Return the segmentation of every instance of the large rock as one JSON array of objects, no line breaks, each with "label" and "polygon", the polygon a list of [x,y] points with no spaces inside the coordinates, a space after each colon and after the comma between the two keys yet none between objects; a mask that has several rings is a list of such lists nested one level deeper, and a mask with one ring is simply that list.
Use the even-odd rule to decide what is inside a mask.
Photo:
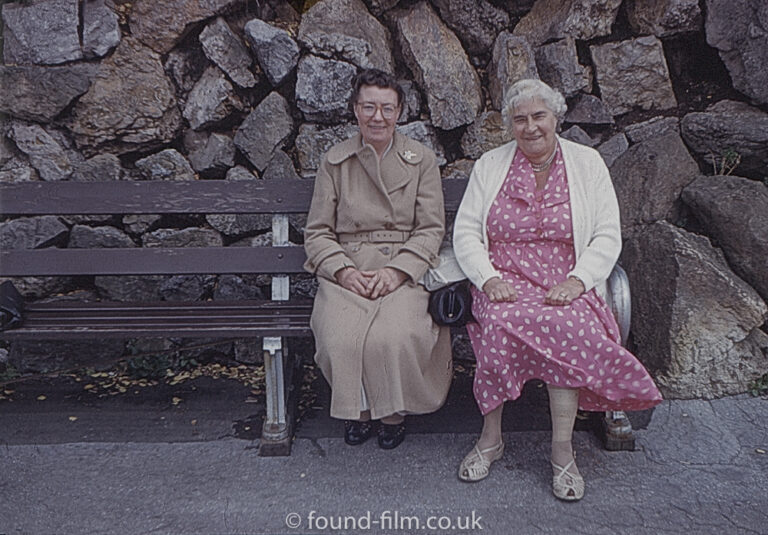
[{"label": "large rock", "polygon": [[632,143],[639,143],[648,139],[660,137],[668,133],[674,133],[680,136],[680,120],[676,117],[664,117],[658,116],[646,121],[625,126],[625,132],[627,136]]},{"label": "large rock", "polygon": [[136,301],[156,301],[161,299],[159,290],[159,286],[168,278],[164,276],[96,276],[94,279],[94,285],[97,289],[100,295],[106,300],[127,302]]},{"label": "large rock", "polygon": [[505,143],[511,141],[512,137],[511,133],[507,131],[500,112],[494,110],[481,113],[473,124],[469,126],[461,139],[461,147],[465,157],[477,160],[484,153]]},{"label": "large rock", "polygon": [[237,95],[232,85],[218,68],[210,65],[205,71],[188,95],[183,114],[193,129],[201,129],[213,125],[224,120],[234,112],[244,108],[243,103]]},{"label": "large rock", "polygon": [[242,236],[271,229],[272,227],[272,216],[269,214],[213,214],[206,216],[206,220],[210,226],[229,238]]},{"label": "large rock", "polygon": [[406,10],[399,10],[393,15],[403,56],[406,64],[410,68],[427,97],[427,102],[434,126],[444,130],[449,130],[472,123],[484,105],[479,79],[457,37],[447,28],[427,2],[423,1]]},{"label": "large rock", "polygon": [[244,30],[246,38],[269,82],[274,86],[278,86],[295,68],[299,59],[299,48],[297,44],[288,32],[258,19],[253,19],[246,24]]},{"label": "large rock", "polygon": [[650,34],[660,37],[667,37],[681,33],[699,31],[702,26],[702,16],[698,0],[634,0],[627,3],[627,14],[631,28],[637,34]]},{"label": "large rock", "polygon": [[559,41],[540,46],[536,49],[535,54],[537,69],[542,81],[561,92],[564,96],[569,97],[582,90],[589,92],[591,88],[591,69],[579,64],[575,41],[571,36]]},{"label": "large rock", "polygon": [[151,148],[173,140],[182,122],[171,82],[165,75],[159,55],[132,38],[125,37],[110,57],[102,61],[88,92],[80,98],[74,108],[70,128],[80,149],[89,156],[99,152],[106,146],[111,147],[111,152],[123,153]]},{"label": "large rock", "polygon": [[202,176],[206,178],[223,178],[227,170],[235,165],[236,148],[231,137],[221,134],[213,133],[203,146],[189,154],[189,160],[194,170],[198,172]]},{"label": "large rock", "polygon": [[317,3],[304,14],[299,28],[298,39],[312,54],[327,58],[338,58],[362,68],[376,68],[390,73],[394,72],[394,63],[391,53],[392,47],[389,32],[379,21],[370,14],[361,0],[327,0]]},{"label": "large rock", "polygon": [[491,50],[497,34],[509,26],[509,14],[485,0],[432,0],[439,11],[442,19],[463,43],[468,53],[472,55],[485,55]]},{"label": "large rock", "polygon": [[35,0],[30,2],[4,3],[2,7],[3,31],[3,52],[5,64],[26,64],[53,65],[81,59],[83,56],[78,35],[79,13],[77,0]]},{"label": "large rock", "polygon": [[713,156],[718,167],[717,172],[721,172],[722,159],[729,152],[740,156],[740,163],[735,172],[761,179],[768,174],[768,113],[744,103],[735,101],[721,101],[710,106],[706,111],[687,114],[681,121],[681,130],[683,137],[690,148],[701,157],[711,162]]},{"label": "large rock", "polygon": [[400,125],[396,128],[400,133],[423,144],[432,150],[436,155],[436,162],[438,166],[444,166],[447,162],[444,149],[438,138],[437,133],[434,128],[429,122],[423,121],[416,121],[404,125]]},{"label": "large rock", "polygon": [[273,179],[284,180],[301,179],[297,173],[292,160],[291,157],[282,150],[275,150],[271,159],[264,171],[262,178],[266,180]]},{"label": "large rock", "polygon": [[210,65],[201,47],[186,47],[172,50],[168,55],[164,64],[165,70],[182,93],[186,94],[193,88],[204,72],[206,68]]},{"label": "large rock", "polygon": [[316,56],[308,55],[301,59],[299,63],[295,90],[296,104],[303,113],[307,120],[334,123],[350,116],[350,111],[348,105],[352,90],[352,81],[357,72],[356,67],[349,63],[341,61],[320,58]]},{"label": "large rock", "polygon": [[83,16],[83,53],[87,58],[102,57],[119,44],[121,37],[121,33],[118,16],[114,9],[106,4],[104,0],[90,0],[82,3]]},{"label": "large rock", "polygon": [[768,104],[768,71],[765,67],[765,59],[768,55],[768,3],[763,0],[706,0],[706,22],[705,26],[707,43],[717,49],[730,74],[735,88],[757,103]]},{"label": "large rock", "polygon": [[614,116],[630,111],[636,107],[646,110],[662,110],[676,107],[677,103],[672,87],[661,41],[651,35],[619,42],[613,42],[590,47],[603,100]]},{"label": "large rock", "polygon": [[600,142],[599,138],[597,139],[592,138],[589,134],[577,125],[574,125],[560,134],[560,136],[571,141],[591,147],[593,147]]},{"label": "large rock", "polygon": [[533,50],[525,38],[514,36],[505,30],[499,34],[494,44],[491,62],[488,67],[489,91],[494,109],[502,111],[504,93],[508,87],[520,79],[539,78]]},{"label": "large rock", "polygon": [[137,246],[129,236],[117,228],[110,226],[91,227],[84,225],[76,225],[71,228],[68,245],[69,248],[128,248]]},{"label": "large rock", "polygon": [[68,229],[57,216],[41,216],[20,218],[0,223],[0,249],[32,249],[63,245],[66,241]]},{"label": "large rock", "polygon": [[252,87],[257,83],[253,74],[249,69],[252,63],[252,59],[247,49],[240,39],[231,29],[222,17],[218,17],[205,28],[199,35],[199,39],[206,56],[229,76],[231,80],[241,87],[247,88]]},{"label": "large rock", "polygon": [[142,238],[143,246],[150,248],[157,247],[170,248],[193,247],[218,247],[223,246],[223,240],[220,234],[214,230],[201,228],[189,227],[190,228],[178,229],[164,228],[156,230],[146,234]]},{"label": "large rock", "polygon": [[31,164],[39,173],[40,178],[47,181],[54,181],[66,179],[73,173],[73,167],[71,161],[62,147],[40,126],[36,124],[25,124],[18,122],[13,122],[8,136],[14,140],[19,150],[28,156]]},{"label": "large rock", "polygon": [[531,45],[536,46],[553,39],[559,39],[570,36],[576,39],[587,40],[609,35],[618,12],[622,0],[537,0],[530,12],[514,27],[514,35],[525,37]]},{"label": "large rock", "polygon": [[597,149],[608,167],[612,167],[614,163],[620,156],[626,152],[629,146],[627,138],[624,134],[617,134],[598,146]]},{"label": "large rock", "polygon": [[398,123],[406,123],[420,118],[421,106],[422,101],[418,87],[414,82],[407,80],[399,80],[398,82],[405,94],[403,102],[401,103],[402,107],[401,114],[398,119]]},{"label": "large rock", "polygon": [[637,356],[651,370],[665,398],[709,398],[746,392],[750,379],[763,374],[768,367],[768,336],[759,329],[768,316],[767,306],[752,288],[731,272],[720,252],[712,247],[707,239],[684,231],[664,222],[659,222],[645,229],[625,244],[622,262],[628,273],[632,290],[632,330]]},{"label": "large rock", "polygon": [[77,165],[71,180],[96,182],[100,181],[119,180],[123,178],[125,172],[118,157],[112,154],[105,153],[97,155]]},{"label": "large rock", "polygon": [[146,157],[136,161],[135,164],[145,178],[149,180],[173,180],[178,181],[191,180],[195,180],[195,174],[188,160],[175,149],[166,149],[158,153]]},{"label": "large rock", "polygon": [[700,176],[683,190],[682,199],[693,211],[698,220],[706,227],[707,233],[722,249],[732,270],[758,291],[764,300],[768,301],[768,187],[759,182],[732,176]]},{"label": "large rock", "polygon": [[349,138],[358,132],[357,126],[352,124],[340,125],[329,127],[306,123],[300,125],[295,142],[301,174],[303,177],[314,176],[320,164],[325,153],[334,145]]},{"label": "large rock", "polygon": [[614,124],[613,118],[600,99],[592,95],[584,94],[580,94],[569,107],[564,119],[565,122],[583,124]]},{"label": "large rock", "polygon": [[94,69],[86,65],[73,65],[56,67],[24,66],[8,67],[0,65],[0,112],[24,119],[41,122],[51,121],[75,99],[88,91]]},{"label": "large rock", "polygon": [[689,154],[679,135],[670,133],[632,146],[616,160],[611,169],[611,174],[621,210],[622,230],[630,230],[635,226],[648,224],[673,216],[679,207],[677,202],[682,189],[696,178],[700,173],[698,166]]},{"label": "large rock", "polygon": [[130,34],[160,54],[166,54],[183,38],[192,23],[207,19],[224,11],[229,7],[239,3],[239,0],[136,0],[132,5],[130,17]]},{"label": "large rock", "polygon": [[269,161],[274,150],[282,148],[293,131],[294,126],[288,102],[277,92],[272,92],[252,111],[239,127],[234,137],[234,143],[260,172],[264,169]]}]

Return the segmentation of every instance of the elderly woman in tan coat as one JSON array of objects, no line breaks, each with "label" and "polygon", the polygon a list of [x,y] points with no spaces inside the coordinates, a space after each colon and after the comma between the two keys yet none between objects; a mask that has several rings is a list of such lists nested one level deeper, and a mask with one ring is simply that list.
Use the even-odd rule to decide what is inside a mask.
[{"label": "elderly woman in tan coat", "polygon": [[435,325],[427,311],[428,294],[417,282],[429,267],[435,266],[444,232],[444,209],[440,175],[434,153],[425,146],[394,131],[405,94],[392,76],[371,68],[356,76],[350,101],[361,132],[329,149],[319,168],[305,233],[306,269],[318,276],[319,286],[310,323],[316,340],[316,361],[332,388],[331,416],[345,420],[345,441],[351,445],[363,444],[377,429],[379,447],[393,449],[401,443],[405,435],[404,415],[433,412],[444,403],[452,376],[449,329]]}]

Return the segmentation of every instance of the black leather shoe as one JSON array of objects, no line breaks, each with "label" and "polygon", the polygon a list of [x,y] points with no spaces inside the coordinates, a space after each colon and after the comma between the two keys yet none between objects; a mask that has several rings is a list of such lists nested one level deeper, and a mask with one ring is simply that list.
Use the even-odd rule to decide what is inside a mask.
[{"label": "black leather shoe", "polygon": [[371,436],[373,432],[373,423],[370,421],[363,421],[345,420],[344,423],[345,430],[344,439],[348,445],[360,445],[367,441]]},{"label": "black leather shoe", "polygon": [[402,443],[405,437],[405,423],[404,421],[398,424],[387,424],[381,423],[378,432],[378,444],[381,449],[394,449]]}]

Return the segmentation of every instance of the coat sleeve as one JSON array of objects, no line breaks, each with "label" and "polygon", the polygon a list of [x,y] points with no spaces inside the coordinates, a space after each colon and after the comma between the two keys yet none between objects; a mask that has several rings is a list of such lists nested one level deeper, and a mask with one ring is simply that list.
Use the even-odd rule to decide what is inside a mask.
[{"label": "coat sleeve", "polygon": [[338,270],[348,266],[356,267],[354,262],[349,258],[338,241],[336,233],[336,216],[338,201],[338,193],[330,173],[330,165],[325,156],[316,176],[312,199],[305,229],[305,241],[304,245],[307,257],[304,267],[309,272],[335,281],[335,274]]},{"label": "coat sleeve", "polygon": [[501,276],[491,263],[487,246],[484,238],[483,217],[487,185],[485,180],[487,165],[486,161],[482,158],[475,163],[470,176],[467,187],[459,207],[454,224],[453,242],[454,252],[460,266],[471,282],[479,289],[491,278]]},{"label": "coat sleeve", "polygon": [[590,175],[587,182],[587,204],[586,208],[590,213],[591,226],[588,244],[578,258],[572,271],[567,275],[578,277],[584,284],[587,291],[591,289],[608,278],[619,256],[621,249],[621,236],[620,215],[618,203],[609,172],[602,159],[598,156],[591,167]]},{"label": "coat sleeve", "polygon": [[434,153],[426,150],[421,165],[414,209],[414,225],[410,237],[387,265],[404,272],[416,283],[430,267],[436,267],[438,263],[438,254],[445,232],[445,213],[441,177]]}]

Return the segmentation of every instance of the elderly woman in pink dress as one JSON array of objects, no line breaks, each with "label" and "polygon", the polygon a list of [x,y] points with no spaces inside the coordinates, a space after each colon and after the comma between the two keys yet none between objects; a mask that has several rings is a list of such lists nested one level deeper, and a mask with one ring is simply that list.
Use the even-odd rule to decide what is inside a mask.
[{"label": "elderly woman in pink dress", "polygon": [[571,441],[577,409],[593,411],[646,409],[660,403],[661,395],[642,364],[620,344],[618,326],[605,301],[606,281],[621,251],[619,211],[609,172],[596,150],[556,136],[558,122],[567,110],[563,96],[539,80],[521,80],[508,88],[502,115],[515,140],[488,152],[476,162],[455,221],[454,248],[459,264],[472,283],[473,311],[476,322],[467,326],[477,361],[473,391],[484,421],[481,437],[459,466],[459,479],[472,482],[487,478],[491,464],[502,457],[504,449],[501,428],[503,402],[517,399],[526,381],[539,379],[547,384],[552,424],[551,462],[553,469],[553,494],[562,500],[579,500],[584,495],[584,482],[576,466]]}]

